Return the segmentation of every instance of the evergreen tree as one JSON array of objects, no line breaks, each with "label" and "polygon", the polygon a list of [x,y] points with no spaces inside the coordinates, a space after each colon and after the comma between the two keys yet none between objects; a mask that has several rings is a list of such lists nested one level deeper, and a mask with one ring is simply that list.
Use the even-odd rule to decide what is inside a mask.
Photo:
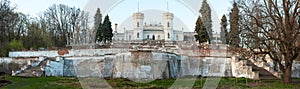
[{"label": "evergreen tree", "polygon": [[100,23],[97,29],[96,36],[96,40],[99,42],[103,42],[104,38],[104,35],[102,25],[104,25]]},{"label": "evergreen tree", "polygon": [[195,35],[196,41],[200,42],[199,43],[199,44],[205,42],[210,41],[207,29],[205,27],[203,22],[202,21],[200,16],[199,15],[197,22],[196,23],[195,32],[198,34]]},{"label": "evergreen tree", "polygon": [[199,12],[200,12],[202,16],[201,20],[202,18],[205,29],[206,28],[210,37],[212,37],[212,33],[213,35],[212,30],[212,26],[211,13],[211,9],[208,3],[207,4],[207,0],[203,0],[201,8]]},{"label": "evergreen tree", "polygon": [[229,36],[230,34],[229,39],[229,45],[231,45],[233,47],[239,47],[240,40],[239,23],[239,10],[237,6],[237,3],[235,2],[234,1],[233,8],[231,11],[230,16],[230,29]]},{"label": "evergreen tree", "polygon": [[94,29],[96,30],[93,30],[97,32],[92,32],[97,34],[95,34],[96,36],[95,37],[97,38],[92,38],[93,40],[101,42],[103,37],[102,34],[101,28],[102,22],[102,15],[100,9],[101,8],[98,8],[94,17]]},{"label": "evergreen tree", "polygon": [[224,14],[221,20],[221,24],[220,22],[221,26],[221,40],[223,44],[228,44],[228,34],[227,27],[228,23],[227,25],[227,19],[225,15]]},{"label": "evergreen tree", "polygon": [[112,25],[111,26],[111,21],[109,20],[109,16],[107,15],[104,19],[104,21],[101,27],[100,27],[102,30],[103,36],[103,40],[102,40],[104,43],[109,42],[113,41],[112,40],[113,35],[113,31],[111,27]]}]

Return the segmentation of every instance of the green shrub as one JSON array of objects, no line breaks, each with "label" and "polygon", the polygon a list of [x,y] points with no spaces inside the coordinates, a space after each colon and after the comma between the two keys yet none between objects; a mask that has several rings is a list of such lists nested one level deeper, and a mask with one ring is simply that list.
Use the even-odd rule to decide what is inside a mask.
[{"label": "green shrub", "polygon": [[7,49],[1,49],[0,47],[0,57],[5,57],[9,54],[8,53]]},{"label": "green shrub", "polygon": [[23,44],[21,40],[14,40],[16,39],[12,40],[9,44],[9,49],[13,51],[19,51],[23,49],[24,49],[24,48]]}]

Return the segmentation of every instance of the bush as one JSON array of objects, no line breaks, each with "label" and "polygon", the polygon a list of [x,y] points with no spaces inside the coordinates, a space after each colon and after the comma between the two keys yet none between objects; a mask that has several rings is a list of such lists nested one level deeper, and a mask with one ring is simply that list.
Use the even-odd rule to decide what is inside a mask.
[{"label": "bush", "polygon": [[16,39],[12,40],[9,44],[9,49],[13,51],[19,51],[23,49],[24,49],[24,48],[23,44],[21,40],[14,40]]},{"label": "bush", "polygon": [[7,49],[4,49],[0,48],[0,57],[5,57],[9,54],[8,53]]}]

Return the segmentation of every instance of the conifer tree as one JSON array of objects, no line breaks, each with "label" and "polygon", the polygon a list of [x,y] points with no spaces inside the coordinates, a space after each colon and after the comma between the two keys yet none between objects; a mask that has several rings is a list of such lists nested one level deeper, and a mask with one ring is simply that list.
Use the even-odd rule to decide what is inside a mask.
[{"label": "conifer tree", "polygon": [[231,45],[233,47],[239,47],[240,40],[239,23],[239,10],[237,6],[237,2],[236,4],[234,1],[233,8],[230,13],[230,30],[229,35],[230,33],[229,40],[229,45]]},{"label": "conifer tree", "polygon": [[196,41],[200,42],[199,43],[199,44],[205,42],[210,41],[207,29],[205,27],[203,22],[202,21],[200,16],[199,16],[197,21],[196,24],[195,30],[196,36],[195,34]]},{"label": "conifer tree", "polygon": [[208,0],[203,0],[201,8],[199,12],[201,13],[202,18],[200,18],[203,22],[204,26],[208,32],[209,37],[212,37],[213,31],[212,30],[212,26],[211,13],[211,9],[207,1]]},{"label": "conifer tree", "polygon": [[102,41],[102,33],[101,35],[102,31],[101,33],[101,27],[100,29],[102,22],[102,15],[100,9],[101,8],[98,8],[94,17],[94,32],[92,33],[96,33],[95,36],[96,37],[92,39],[95,41]]},{"label": "conifer tree", "polygon": [[112,40],[113,35],[113,31],[111,27],[111,25],[112,27],[111,22],[108,15],[106,15],[106,18],[105,16],[104,21],[101,27],[100,27],[102,31],[103,35],[103,42],[105,43],[113,41]]},{"label": "conifer tree", "polygon": [[226,16],[224,15],[223,14],[221,21],[220,25],[221,23],[221,40],[223,44],[228,44],[228,36],[227,25],[228,25]]}]

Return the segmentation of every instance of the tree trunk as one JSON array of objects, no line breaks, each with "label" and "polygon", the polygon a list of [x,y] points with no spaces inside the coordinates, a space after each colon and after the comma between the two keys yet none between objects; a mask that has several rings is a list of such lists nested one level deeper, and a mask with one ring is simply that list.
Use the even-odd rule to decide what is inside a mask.
[{"label": "tree trunk", "polygon": [[291,83],[291,72],[292,64],[291,63],[287,63],[286,68],[284,72],[283,81],[285,83]]}]

